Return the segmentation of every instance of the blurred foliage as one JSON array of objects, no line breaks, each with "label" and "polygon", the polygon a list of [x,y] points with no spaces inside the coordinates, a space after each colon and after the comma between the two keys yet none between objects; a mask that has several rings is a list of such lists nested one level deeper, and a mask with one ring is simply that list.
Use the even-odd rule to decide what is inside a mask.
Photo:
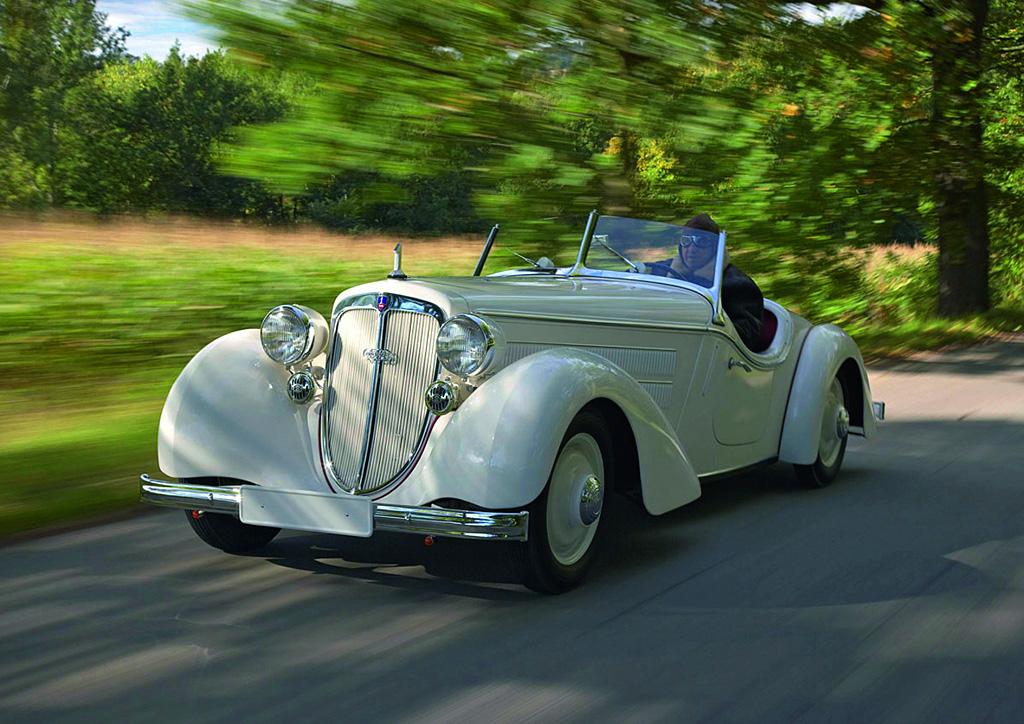
[{"label": "blurred foliage", "polygon": [[[809,23],[789,4],[757,1],[721,7],[697,1],[486,3],[365,0],[350,4],[282,0],[253,7],[241,0],[190,3],[195,17],[219,29],[222,41],[247,64],[308,77],[316,89],[285,122],[248,130],[227,168],[242,175],[267,175],[281,188],[297,194],[309,184],[350,189],[332,205],[345,219],[363,221],[376,199],[408,192],[400,180],[455,172],[482,219],[515,221],[547,216],[580,215],[595,207],[610,213],[678,220],[698,211],[711,211],[730,229],[752,271],[763,275],[770,293],[800,304],[814,318],[843,319],[870,315],[861,274],[849,254],[858,247],[892,240],[938,243],[940,282],[935,288],[947,312],[987,307],[989,217],[998,225],[1022,191],[1019,115],[1005,113],[1020,106],[1022,55],[1013,43],[1024,16],[1020,2],[867,2],[871,10]],[[1019,232],[1002,223],[996,249],[1014,256],[1024,244]],[[993,267],[1000,295],[1015,285],[1016,265],[998,260]],[[990,183],[990,216],[978,190]],[[473,159],[454,172],[451,159]]]},{"label": "blurred foliage", "polygon": [[296,83],[266,74],[256,75],[227,62],[222,53],[208,53],[202,58],[182,58],[176,46],[162,63],[149,58],[107,64],[68,93],[64,104],[67,128],[61,139],[62,152],[61,166],[65,203],[106,212],[132,210],[189,211],[206,215],[254,216],[271,221],[285,213],[279,196],[269,194],[260,182],[220,174],[213,161],[220,148],[240,126],[281,119],[298,90]]},{"label": "blurred foliage", "polygon": [[793,4],[755,0],[723,6],[701,0],[482,2],[275,0],[216,0],[188,3],[193,15],[217,31],[228,52],[184,59],[175,48],[165,62],[126,56],[123,29],[111,30],[90,0],[0,0],[0,138],[0,207],[73,206],[100,211],[176,211],[274,221],[308,221],[339,231],[398,230],[427,235],[484,231],[496,221],[515,229],[516,243],[552,255],[563,237],[530,220],[585,216],[588,210],[676,221],[705,210],[726,226],[739,261],[771,294],[815,319],[852,321],[877,319],[857,250],[880,242],[931,243],[939,249],[936,290],[944,312],[985,308],[990,276],[995,303],[1020,303],[1024,293],[1024,142],[1024,3],[1018,0],[901,3],[865,0],[860,10],[809,22]]}]

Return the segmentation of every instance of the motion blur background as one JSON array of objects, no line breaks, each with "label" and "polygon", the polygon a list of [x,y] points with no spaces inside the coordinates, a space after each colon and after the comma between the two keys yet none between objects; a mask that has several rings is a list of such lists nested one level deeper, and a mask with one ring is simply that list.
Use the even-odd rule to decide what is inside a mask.
[{"label": "motion blur background", "polygon": [[558,241],[579,236],[566,224],[556,236],[531,220],[583,218],[590,210],[673,222],[707,211],[728,231],[733,258],[772,297],[816,322],[838,322],[874,357],[1021,329],[1024,312],[1024,3],[1013,0],[876,1],[855,5],[650,0],[524,1],[408,0],[197,2],[172,8],[222,50],[132,56],[126,27],[115,27],[87,0],[0,0],[0,535],[132,507],[138,472],[155,471],[156,426],[163,397],[188,358],[217,335],[258,324],[269,307],[291,301],[326,310],[340,289],[386,274],[394,241],[407,240],[406,271],[414,275],[468,274],[492,223],[520,230],[515,243],[558,257]]}]

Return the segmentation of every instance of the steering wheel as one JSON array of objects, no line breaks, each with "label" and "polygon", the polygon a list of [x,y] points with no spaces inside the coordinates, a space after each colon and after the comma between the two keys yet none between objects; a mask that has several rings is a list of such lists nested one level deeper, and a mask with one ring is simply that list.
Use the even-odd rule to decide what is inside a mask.
[{"label": "steering wheel", "polygon": [[673,276],[678,279],[684,281],[688,281],[685,277],[669,265],[670,266],[665,267],[666,271],[666,276]]}]

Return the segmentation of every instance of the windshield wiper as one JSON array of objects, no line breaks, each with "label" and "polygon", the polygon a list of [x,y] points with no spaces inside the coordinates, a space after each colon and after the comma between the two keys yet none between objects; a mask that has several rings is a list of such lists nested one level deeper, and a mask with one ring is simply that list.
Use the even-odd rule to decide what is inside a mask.
[{"label": "windshield wiper", "polygon": [[556,269],[550,259],[542,256],[540,261],[533,260],[507,247],[505,250],[532,265],[536,270],[553,273],[557,270]]},{"label": "windshield wiper", "polygon": [[624,262],[630,267],[633,272],[638,273],[643,273],[639,267],[625,256],[610,246],[607,242],[607,235],[595,235],[593,238],[607,250]]}]

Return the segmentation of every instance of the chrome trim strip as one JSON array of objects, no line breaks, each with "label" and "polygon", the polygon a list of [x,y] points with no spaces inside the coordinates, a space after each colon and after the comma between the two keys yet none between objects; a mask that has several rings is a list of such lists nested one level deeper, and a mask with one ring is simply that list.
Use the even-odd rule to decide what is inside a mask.
[{"label": "chrome trim strip", "polygon": [[[424,506],[399,506],[373,502],[374,531],[378,530],[447,537],[489,540],[504,540],[527,541],[529,512],[496,512],[447,509]],[[241,486],[215,487],[182,484],[158,480],[145,474],[141,476],[140,501],[154,505],[235,515],[239,515],[241,500]]]},{"label": "chrome trim strip", "polygon": [[[670,286],[696,292],[713,306],[714,300],[709,289],[688,281],[650,275],[642,275],[631,272],[624,272],[613,270],[593,269],[582,265],[575,276],[585,278],[626,280],[634,283],[638,281],[661,286]],[[566,278],[557,273],[554,278]]]},{"label": "chrome trim strip", "polygon": [[714,309],[713,324],[720,326],[724,326],[725,322],[723,304],[721,291],[723,282],[726,233],[722,229],[719,234],[718,245],[713,284],[711,290],[711,295],[714,300]]},{"label": "chrome trim strip", "polygon": [[[372,444],[372,435],[376,416],[378,400],[380,392],[381,370],[384,363],[378,358],[374,363],[374,370],[370,388],[369,407],[364,428],[364,434],[362,444],[362,458],[354,485],[351,492],[356,493],[360,492],[362,485],[370,460]],[[378,321],[377,338],[376,345],[377,349],[383,349],[385,337],[387,310],[380,314]]]},{"label": "chrome trim strip", "polygon": [[575,323],[594,324],[605,326],[615,326],[635,328],[646,328],[703,332],[707,330],[706,326],[699,324],[679,324],[652,322],[645,322],[634,320],[611,320],[604,318],[571,317],[567,316],[508,312],[497,310],[481,309],[476,311],[480,314],[485,314],[489,316],[520,319]]},{"label": "chrome trim strip", "polygon": [[[438,320],[439,324],[443,324],[445,320],[444,314],[436,305],[402,295],[386,292],[392,300],[386,311],[399,310],[424,314],[431,316]],[[338,317],[345,311],[354,308],[369,308],[376,309],[376,301],[377,293],[368,293],[344,298],[336,302],[332,311],[331,328],[333,330]]]}]

